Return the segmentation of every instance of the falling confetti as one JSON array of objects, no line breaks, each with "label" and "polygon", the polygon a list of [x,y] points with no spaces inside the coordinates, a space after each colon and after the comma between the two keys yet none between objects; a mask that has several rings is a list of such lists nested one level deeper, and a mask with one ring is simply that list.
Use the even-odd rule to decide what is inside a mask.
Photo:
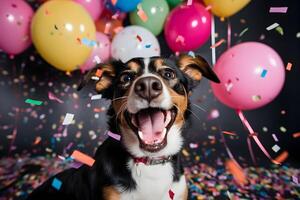
[{"label": "falling confetti", "polygon": [[116,140],[120,141],[121,137],[119,134],[112,133],[111,131],[107,131],[107,135]]},{"label": "falling confetti", "polygon": [[270,8],[269,12],[272,13],[286,13],[288,9],[288,7],[270,7]]},{"label": "falling confetti", "polygon": [[42,105],[43,102],[41,101],[30,99],[26,99],[25,102],[26,103],[34,105]]},{"label": "falling confetti", "polygon": [[68,125],[72,123],[74,116],[74,114],[68,113],[67,112],[64,118],[62,126],[63,125]]},{"label": "falling confetti", "polygon": [[62,182],[57,178],[54,178],[52,182],[52,187],[56,189],[56,190],[60,190],[61,186],[62,186]]},{"label": "falling confetti", "polygon": [[271,30],[279,26],[279,24],[277,23],[273,23],[273,24],[267,27],[266,30],[270,31]]},{"label": "falling confetti", "polygon": [[95,161],[94,159],[87,155],[77,150],[76,150],[72,153],[71,157],[79,162],[80,162],[89,166],[92,167]]}]

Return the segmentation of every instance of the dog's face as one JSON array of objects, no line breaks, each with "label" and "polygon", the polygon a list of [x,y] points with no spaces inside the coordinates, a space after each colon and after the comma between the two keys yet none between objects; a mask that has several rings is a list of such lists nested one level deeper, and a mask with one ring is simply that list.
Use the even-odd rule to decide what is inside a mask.
[{"label": "dog's face", "polygon": [[[112,117],[116,123],[112,125],[117,127],[122,136],[122,141],[131,154],[138,156],[159,156],[176,154],[181,148],[183,140],[181,134],[181,130],[185,122],[185,118],[189,104],[188,96],[190,92],[200,81],[203,76],[215,82],[219,82],[219,80],[206,61],[201,56],[193,57],[186,55],[182,55],[178,57],[166,58],[157,57],[147,58],[135,58],[125,63],[117,61],[101,65],[97,68],[102,70],[102,77],[96,83],[96,91],[103,94],[105,98],[111,99],[111,106],[114,112]],[[90,71],[81,84],[86,84],[95,74],[97,69]]]}]

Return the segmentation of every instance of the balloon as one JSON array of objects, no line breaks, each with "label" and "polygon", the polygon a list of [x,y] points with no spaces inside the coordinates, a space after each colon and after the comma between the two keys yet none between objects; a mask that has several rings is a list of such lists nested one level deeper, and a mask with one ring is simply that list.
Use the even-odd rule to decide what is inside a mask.
[{"label": "balloon", "polygon": [[166,18],[169,12],[169,8],[167,2],[164,0],[143,0],[141,4],[140,4],[143,10],[147,16],[149,18],[145,21],[144,21],[139,17],[137,8],[135,11],[134,11],[130,13],[130,18],[131,24],[138,25],[148,29],[149,30],[155,35],[157,35],[161,33]]},{"label": "balloon", "polygon": [[211,8],[212,13],[220,17],[228,17],[233,15],[245,7],[250,1],[251,0],[240,0],[236,1],[230,0],[203,0],[204,2],[207,6],[209,5],[213,6]]},{"label": "balloon", "polygon": [[159,56],[160,54],[160,49],[158,41],[154,35],[151,32],[144,28],[139,26],[127,26],[117,34],[114,38],[112,42],[112,57],[116,59],[120,59],[122,62],[126,62],[132,58],[137,57],[146,57]]},{"label": "balloon", "polygon": [[45,3],[39,8],[33,18],[31,27],[33,43],[38,51],[45,60],[58,69],[65,71],[70,71],[75,70],[78,66],[82,65],[89,56],[95,43],[95,36],[96,32],[94,23],[90,16],[83,7],[71,1],[65,0],[53,0]]},{"label": "balloon", "polygon": [[76,2],[83,6],[89,13],[93,19],[93,20],[97,20],[99,18],[104,6],[102,2],[102,0],[75,0],[75,2]]},{"label": "balloon", "polygon": [[33,13],[32,9],[25,1],[21,0],[1,0],[0,13],[0,28],[1,26],[0,35],[0,48],[7,53],[12,54],[18,54],[22,52],[29,47],[31,43],[30,30],[30,24]]},{"label": "balloon", "polygon": [[121,13],[115,14],[116,18],[115,16],[114,18],[112,13],[107,11],[108,10],[104,10],[104,11],[99,19],[95,22],[96,28],[97,31],[100,32],[104,33],[110,37],[111,40],[119,30],[120,31],[123,27],[123,21],[126,15],[125,13]]},{"label": "balloon", "polygon": [[184,1],[182,0],[167,0],[168,3],[171,8],[173,8],[182,3]]},{"label": "balloon", "polygon": [[194,50],[198,48],[205,43],[208,39],[210,35],[211,23],[211,16],[209,12],[205,8],[205,7],[198,3],[194,2],[193,4],[189,6],[185,5],[181,5],[172,10],[167,19],[165,25],[165,29],[164,34],[168,45],[174,52],[178,51],[180,52]]},{"label": "balloon", "polygon": [[[115,12],[115,11],[128,12],[133,11],[142,0],[106,0],[105,5],[106,3],[106,7],[107,7],[111,10]],[[112,2],[114,1],[116,2],[113,6]]]},{"label": "balloon", "polygon": [[98,32],[97,31],[96,36],[97,45],[93,47],[93,50],[90,56],[86,61],[81,67],[81,70],[84,71],[92,69],[95,65],[100,63],[105,62],[109,59],[110,55],[110,48],[111,44],[109,39],[105,34]]},{"label": "balloon", "polygon": [[264,44],[256,42],[247,42],[235,46],[229,49],[224,53],[221,56],[218,60],[214,69],[215,72],[221,81],[221,84],[211,83],[213,92],[219,101],[230,107],[235,109],[246,110],[255,109],[265,105],[273,100],[279,93],[283,87],[285,76],[285,72],[284,65],[279,55],[270,47]]}]

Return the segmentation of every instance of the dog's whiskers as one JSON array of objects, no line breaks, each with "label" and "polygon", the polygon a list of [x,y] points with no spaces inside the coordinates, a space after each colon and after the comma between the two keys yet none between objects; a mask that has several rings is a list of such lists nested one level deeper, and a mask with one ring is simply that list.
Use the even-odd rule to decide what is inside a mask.
[{"label": "dog's whiskers", "polygon": [[184,121],[185,119],[183,113],[179,107],[175,104],[172,105],[175,106],[180,113],[181,116]]},{"label": "dog's whiskers", "polygon": [[121,97],[115,98],[111,100],[112,102],[118,100],[123,99],[127,99],[128,97],[129,96],[125,96]]}]

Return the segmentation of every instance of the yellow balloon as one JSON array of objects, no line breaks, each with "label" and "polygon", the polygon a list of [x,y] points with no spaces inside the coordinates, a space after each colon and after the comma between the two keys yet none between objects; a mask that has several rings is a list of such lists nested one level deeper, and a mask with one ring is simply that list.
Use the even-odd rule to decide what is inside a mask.
[{"label": "yellow balloon", "polygon": [[95,44],[96,30],[94,23],[90,16],[81,5],[68,0],[52,0],[45,3],[37,10],[32,20],[31,31],[32,40],[36,48],[42,57],[49,63],[59,69],[65,71],[72,71],[76,69],[86,61],[90,54],[92,49]]},{"label": "yellow balloon", "polygon": [[212,8],[211,9],[213,14],[220,17],[228,17],[233,15],[239,11],[247,5],[251,0],[204,0],[204,3],[208,6],[212,6]]}]

